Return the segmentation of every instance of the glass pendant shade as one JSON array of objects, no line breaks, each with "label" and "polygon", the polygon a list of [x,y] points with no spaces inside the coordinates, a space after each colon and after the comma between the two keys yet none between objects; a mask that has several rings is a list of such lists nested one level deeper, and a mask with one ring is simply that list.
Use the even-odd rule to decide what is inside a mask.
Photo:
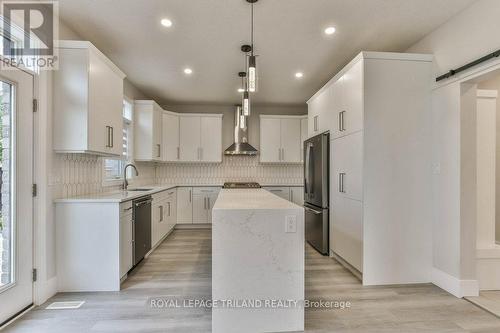
[{"label": "glass pendant shade", "polygon": [[240,129],[245,129],[246,125],[246,117],[244,115],[240,115],[239,125]]},{"label": "glass pendant shade", "polygon": [[243,109],[243,115],[246,116],[250,116],[250,107],[249,92],[247,91],[246,90],[243,94],[243,101],[242,105]]},{"label": "glass pendant shade", "polygon": [[253,56],[249,56],[248,73],[248,88],[250,92],[256,92],[257,90],[257,83],[256,62],[256,56],[251,55]]}]

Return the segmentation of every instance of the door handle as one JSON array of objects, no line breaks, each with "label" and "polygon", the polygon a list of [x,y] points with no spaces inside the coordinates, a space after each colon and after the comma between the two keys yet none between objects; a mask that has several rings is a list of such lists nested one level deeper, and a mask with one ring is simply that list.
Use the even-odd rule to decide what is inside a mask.
[{"label": "door handle", "polygon": [[110,126],[106,126],[106,137],[107,135],[106,141],[107,139],[106,146],[107,148],[111,148],[110,135],[110,131],[111,127]]},{"label": "door handle", "polygon": [[159,222],[162,222],[163,220],[163,206],[159,206],[160,214],[160,218]]},{"label": "door handle", "polygon": [[345,193],[344,184],[344,178],[346,174],[347,173],[339,173],[339,192],[341,193]]},{"label": "door handle", "polygon": [[114,128],[112,127],[110,127],[110,146],[113,147],[114,147]]},{"label": "door handle", "polygon": [[304,206],[304,209],[308,211],[312,212],[317,215],[322,214],[322,212],[320,211],[315,210],[308,207]]},{"label": "door handle", "polygon": [[345,110],[339,113],[339,131],[345,131],[344,116],[346,112]]}]

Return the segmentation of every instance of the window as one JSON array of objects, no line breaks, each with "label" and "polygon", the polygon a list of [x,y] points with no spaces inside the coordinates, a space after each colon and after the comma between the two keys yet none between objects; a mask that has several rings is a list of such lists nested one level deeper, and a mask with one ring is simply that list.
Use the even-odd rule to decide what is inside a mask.
[{"label": "window", "polygon": [[132,142],[133,120],[133,109],[132,102],[124,99],[123,108],[123,133],[122,137],[123,153],[122,158],[110,159],[104,159],[103,167],[104,169],[104,184],[109,186],[119,184],[123,177],[122,173],[124,168],[127,163],[131,162],[133,156],[132,152],[133,140]]}]

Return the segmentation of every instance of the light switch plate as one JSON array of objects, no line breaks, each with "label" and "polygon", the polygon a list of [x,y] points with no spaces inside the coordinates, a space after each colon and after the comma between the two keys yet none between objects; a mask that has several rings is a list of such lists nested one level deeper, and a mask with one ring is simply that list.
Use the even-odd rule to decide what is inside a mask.
[{"label": "light switch plate", "polygon": [[286,216],[285,221],[285,232],[288,233],[296,233],[297,231],[297,225],[296,216]]}]

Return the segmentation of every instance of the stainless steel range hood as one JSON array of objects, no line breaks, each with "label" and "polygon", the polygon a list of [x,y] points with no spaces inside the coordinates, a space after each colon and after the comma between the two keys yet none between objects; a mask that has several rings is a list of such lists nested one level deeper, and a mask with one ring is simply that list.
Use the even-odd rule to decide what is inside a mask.
[{"label": "stainless steel range hood", "polygon": [[229,147],[225,150],[224,155],[248,155],[253,156],[258,154],[258,151],[248,143],[248,126],[246,117],[242,117],[242,113],[241,104],[236,106],[235,116],[234,143]]}]

